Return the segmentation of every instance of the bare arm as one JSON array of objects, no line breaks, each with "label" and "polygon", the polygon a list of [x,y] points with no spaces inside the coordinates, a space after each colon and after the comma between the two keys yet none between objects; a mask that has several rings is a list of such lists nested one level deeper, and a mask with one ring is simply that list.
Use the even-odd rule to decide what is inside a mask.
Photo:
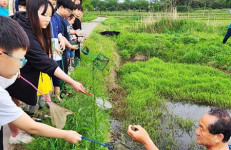
[{"label": "bare arm", "polygon": [[[69,44],[69,42],[64,36],[60,35],[59,34],[59,38],[58,38],[60,42],[60,46],[64,51],[65,47],[66,46],[70,49],[74,50],[78,49],[78,47],[73,45],[72,46],[70,42]],[[62,46],[64,43],[65,46]],[[61,44],[62,44],[62,45],[61,45]]]},{"label": "bare arm", "polygon": [[84,88],[81,83],[77,82],[70,77],[59,68],[61,67],[57,67],[54,73],[55,76],[69,84],[77,91],[84,93],[88,93],[87,92]]},{"label": "bare arm", "polygon": [[127,131],[129,135],[133,140],[142,144],[143,144],[146,149],[147,150],[159,150],[155,145],[149,136],[146,130],[141,127],[142,126],[137,125],[133,126],[138,130],[137,131],[133,131],[131,127],[132,127],[132,125],[129,125],[128,130],[129,131]]},{"label": "bare arm", "polygon": [[32,119],[25,113],[22,113],[24,114],[17,119],[12,122],[12,124],[25,131],[29,133],[41,136],[48,137],[59,138],[63,139],[68,142],[73,143],[77,143],[75,142],[81,141],[81,135],[74,131],[70,131],[58,129],[47,125],[45,124],[36,122]]}]

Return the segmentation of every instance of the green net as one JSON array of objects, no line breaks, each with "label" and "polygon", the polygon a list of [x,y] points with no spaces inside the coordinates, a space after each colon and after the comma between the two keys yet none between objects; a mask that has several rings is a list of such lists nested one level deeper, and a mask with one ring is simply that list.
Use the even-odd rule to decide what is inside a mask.
[{"label": "green net", "polygon": [[73,62],[71,62],[73,67],[76,67],[80,65],[80,59],[77,57],[75,57]]},{"label": "green net", "polygon": [[104,69],[107,65],[109,61],[109,58],[108,58],[104,55],[100,53],[99,53],[95,59],[93,61],[93,65],[98,69],[101,71],[105,70]]}]

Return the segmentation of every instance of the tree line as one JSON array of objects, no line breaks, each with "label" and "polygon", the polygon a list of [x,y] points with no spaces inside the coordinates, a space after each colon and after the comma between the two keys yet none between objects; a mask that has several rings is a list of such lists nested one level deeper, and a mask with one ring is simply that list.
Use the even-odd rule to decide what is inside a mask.
[{"label": "tree line", "polygon": [[90,0],[84,0],[87,2],[86,4],[83,0],[83,4],[85,3],[86,7],[85,8],[90,10],[105,11],[119,11],[123,10],[128,11],[128,10],[147,11],[151,11],[155,12],[160,11],[166,11],[168,8],[175,7],[177,8],[177,11],[185,12],[190,11],[197,9],[206,9],[210,8],[215,9],[227,8],[231,8],[231,0]]}]

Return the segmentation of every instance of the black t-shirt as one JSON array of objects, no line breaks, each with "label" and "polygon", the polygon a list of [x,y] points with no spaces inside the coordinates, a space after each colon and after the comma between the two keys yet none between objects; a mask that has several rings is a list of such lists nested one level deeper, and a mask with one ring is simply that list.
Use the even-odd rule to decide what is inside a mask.
[{"label": "black t-shirt", "polygon": [[83,29],[81,27],[81,21],[77,18],[76,18],[73,25],[72,25],[74,30],[81,29],[79,30]]}]

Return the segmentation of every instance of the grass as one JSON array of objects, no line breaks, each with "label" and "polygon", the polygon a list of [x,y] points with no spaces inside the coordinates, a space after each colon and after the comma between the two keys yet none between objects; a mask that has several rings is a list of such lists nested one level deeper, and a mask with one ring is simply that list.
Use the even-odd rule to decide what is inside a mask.
[{"label": "grass", "polygon": [[83,21],[84,22],[91,21],[97,18],[97,15],[87,12],[84,12]]},{"label": "grass", "polygon": [[[125,102],[124,115],[120,119],[123,123],[124,128],[123,132],[126,132],[127,124],[140,124],[147,129],[153,140],[159,148],[166,149],[177,149],[181,143],[174,138],[182,132],[187,132],[192,135],[196,127],[194,125],[195,121],[189,119],[185,120],[179,116],[175,116],[169,113],[165,101],[169,100],[202,105],[200,104],[225,108],[230,108],[230,75],[222,71],[230,71],[229,57],[230,49],[230,44],[228,43],[225,45],[221,43],[224,35],[226,33],[228,24],[219,25],[221,21],[227,19],[219,14],[209,14],[216,19],[208,22],[209,18],[198,14],[189,14],[195,19],[186,19],[186,15],[179,20],[175,20],[164,17],[163,19],[155,19],[147,24],[144,16],[138,15],[129,15],[129,12],[121,15],[117,14],[113,17],[109,17],[107,21],[103,22],[104,28],[108,28],[112,30],[116,30],[121,32],[119,37],[109,38],[117,43],[118,49],[121,56],[124,61],[119,73],[119,81],[120,85],[125,92],[124,100]],[[131,63],[125,62],[133,59],[137,55],[145,55],[149,60],[145,62],[139,62]],[[190,142],[187,146],[193,149],[199,149],[197,145]],[[120,112],[120,107],[118,104],[117,108]]]},{"label": "grass", "polygon": [[[75,113],[71,115],[68,115],[66,124],[64,129],[68,130],[72,130],[76,131],[84,136],[97,141],[104,143],[111,141],[109,132],[110,130],[110,126],[109,122],[110,118],[110,110],[105,111],[98,108],[95,101],[91,96],[79,93],[80,92],[74,92],[70,86],[67,86],[67,90],[73,95],[70,97],[65,97],[59,105],[70,110]],[[75,69],[73,73],[71,73],[71,77],[76,80],[82,83],[86,89],[97,97],[101,97],[105,99],[110,101],[110,96],[108,92],[107,94],[107,89],[106,85],[109,81],[105,79],[110,73],[110,68],[116,64],[116,59],[113,55],[114,49],[113,45],[114,43],[108,39],[103,37],[96,33],[93,33],[86,42],[85,45],[89,47],[90,53],[96,56],[98,53],[102,53],[110,58],[110,62],[103,72],[96,69],[93,72],[92,58],[86,55],[82,54],[81,65]],[[80,150],[86,149],[96,149],[101,150],[106,148],[96,144],[94,148],[94,144],[88,141],[84,140],[76,144],[71,144],[64,141],[65,140],[50,138],[41,137],[37,137],[32,143],[26,146],[30,149],[39,149],[41,150],[49,148],[49,150],[66,149]],[[51,125],[50,119],[44,121],[46,123]],[[93,82],[93,75],[95,79]],[[95,133],[95,128],[96,130],[96,136]],[[103,41],[105,42],[98,42]]]},{"label": "grass", "polygon": [[[99,53],[106,55],[110,60],[110,62],[104,71],[92,70],[92,58],[88,56],[82,55],[81,66],[76,69],[71,75],[73,78],[83,83],[87,90],[97,96],[107,99],[113,103],[113,112],[100,110],[96,107],[94,99],[89,96],[74,92],[67,86],[69,92],[73,93],[73,97],[67,97],[60,105],[73,111],[75,115],[69,115],[65,129],[72,129],[87,137],[103,143],[110,141],[109,134],[109,126],[110,114],[120,120],[123,126],[122,135],[126,135],[126,129],[129,124],[140,124],[148,131],[152,139],[160,149],[177,149],[181,143],[174,138],[184,131],[191,135],[195,129],[195,120],[190,119],[184,119],[169,112],[166,103],[167,100],[206,105],[226,108],[230,108],[231,94],[231,79],[229,74],[225,73],[231,70],[230,65],[230,42],[224,45],[221,42],[229,24],[227,19],[231,14],[226,14],[225,10],[217,11],[202,11],[191,12],[189,17],[187,13],[179,14],[181,20],[173,20],[168,18],[169,13],[158,13],[152,14],[145,12],[101,12],[101,15],[108,17],[93,33],[85,43],[89,48],[91,53],[95,56]],[[94,149],[94,145],[87,141],[83,141],[76,144],[69,144],[62,140],[38,137],[34,142],[27,146],[31,149],[48,149],[82,149]],[[107,91],[112,85],[110,75],[114,72],[118,72],[117,76],[120,89],[116,89],[116,93]],[[121,32],[119,36],[110,38],[101,36],[99,32],[107,30],[116,30]],[[131,62],[136,55],[145,55],[148,60],[144,62]],[[188,142],[188,148],[193,149],[201,149],[193,142]],[[117,52],[120,54],[124,64],[120,69],[120,64]],[[118,95],[120,103],[111,100],[113,97]],[[96,149],[103,149],[103,147],[96,145]],[[89,13],[89,16],[99,15]],[[154,19],[150,22],[150,16]],[[93,82],[93,75],[96,80]],[[131,143],[135,147],[136,143]],[[97,133],[95,137],[95,128]],[[221,24],[224,19],[225,23]],[[116,116],[117,113],[122,115]],[[48,119],[46,123],[50,123]]]},{"label": "grass", "polygon": [[152,58],[145,62],[126,63],[120,70],[120,82],[123,88],[126,89],[127,95],[125,98],[126,106],[124,122],[125,127],[129,124],[141,124],[146,130],[147,128],[151,137],[159,148],[168,149],[176,149],[180,145],[179,141],[175,141],[175,138],[182,130],[189,133],[193,134],[193,130],[195,129],[193,120],[186,120],[173,115],[166,112],[167,108],[165,105],[165,100],[170,98],[175,101],[198,104],[204,104],[226,108],[230,108],[231,97],[230,96],[230,87],[231,79],[229,75],[218,70],[210,67],[198,65],[192,65],[176,63],[167,63],[157,58]]}]

